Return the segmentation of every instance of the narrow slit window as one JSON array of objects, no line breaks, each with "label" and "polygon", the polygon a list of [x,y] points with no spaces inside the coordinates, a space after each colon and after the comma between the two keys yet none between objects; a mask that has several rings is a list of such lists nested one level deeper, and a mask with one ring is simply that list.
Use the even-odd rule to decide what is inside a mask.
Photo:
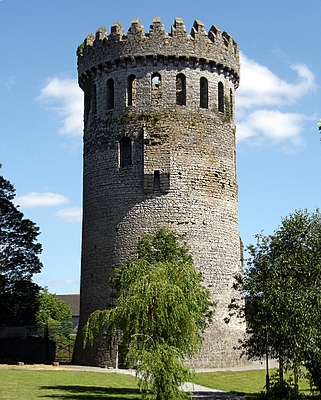
[{"label": "narrow slit window", "polygon": [[208,82],[206,78],[205,77],[201,77],[200,80],[200,108],[208,108]]},{"label": "narrow slit window", "polygon": [[124,138],[122,138],[120,142],[120,166],[123,167],[129,166],[132,165],[132,152],[131,139],[126,137]]},{"label": "narrow slit window", "polygon": [[115,109],[114,108],[114,80],[112,79],[108,79],[107,82],[107,110]]},{"label": "narrow slit window", "polygon": [[153,186],[154,192],[159,192],[160,190],[160,174],[159,170],[155,170],[157,171],[154,171],[154,184]]},{"label": "narrow slit window", "polygon": [[130,75],[128,76],[127,85],[127,105],[130,106],[135,106],[136,104],[136,76],[134,75]]},{"label": "narrow slit window", "polygon": [[224,87],[222,82],[219,82],[218,85],[218,111],[220,112],[224,112]]},{"label": "narrow slit window", "polygon": [[186,78],[184,74],[178,74],[176,77],[176,104],[179,105],[186,105]]}]

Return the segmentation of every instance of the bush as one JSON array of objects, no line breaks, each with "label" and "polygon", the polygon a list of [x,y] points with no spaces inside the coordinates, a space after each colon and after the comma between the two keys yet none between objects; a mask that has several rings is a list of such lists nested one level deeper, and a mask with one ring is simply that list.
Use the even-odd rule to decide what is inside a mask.
[{"label": "bush", "polygon": [[301,394],[297,394],[295,390],[294,386],[292,386],[292,379],[285,380],[280,378],[279,374],[276,374],[271,377],[270,383],[270,387],[268,393],[261,393],[260,400],[296,400],[305,399],[305,396]]},{"label": "bush", "polygon": [[311,359],[306,363],[306,367],[308,371],[308,378],[310,381],[311,388],[314,387],[320,392],[321,392],[321,364],[320,360]]}]

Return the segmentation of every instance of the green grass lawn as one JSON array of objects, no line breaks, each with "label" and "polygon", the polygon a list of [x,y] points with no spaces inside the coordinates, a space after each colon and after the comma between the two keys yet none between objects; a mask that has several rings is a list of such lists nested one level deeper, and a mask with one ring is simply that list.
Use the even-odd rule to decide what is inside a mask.
[{"label": "green grass lawn", "polygon": [[209,373],[200,373],[195,375],[193,382],[207,387],[218,389],[229,392],[247,394],[255,393],[259,393],[264,390],[265,382],[265,370],[252,370],[248,371],[235,372],[229,371]]},{"label": "green grass lawn", "polygon": [[[232,371],[205,373],[199,373],[195,375],[193,382],[207,387],[218,389],[228,392],[238,394],[247,399],[257,399],[261,392],[265,391],[266,374],[265,370],[250,370],[248,371],[232,372]],[[310,387],[309,382],[305,379],[301,379],[299,382],[299,388],[300,392],[306,395],[310,395]],[[270,377],[271,376],[276,373],[276,370],[269,370]],[[319,399],[319,397],[315,397],[315,399]]]},{"label": "green grass lawn", "polygon": [[141,398],[135,377],[127,375],[108,373],[84,372],[65,371],[61,370],[54,371],[42,370],[25,370],[10,369],[6,370],[0,370],[0,400],[19,400],[50,399],[90,400],[93,399],[110,399],[137,400]]},{"label": "green grass lawn", "polygon": [[[141,398],[135,377],[129,375],[101,372],[89,372],[54,370],[36,370],[0,369],[0,400],[23,400],[46,399],[80,400],[107,399],[137,400]],[[204,386],[238,394],[248,399],[254,400],[258,398],[260,392],[264,390],[265,380],[265,370],[253,370],[251,371],[233,372],[229,371],[225,372],[201,373],[195,375],[193,382]],[[305,380],[300,380],[300,390],[302,393],[309,394],[309,383]]]}]

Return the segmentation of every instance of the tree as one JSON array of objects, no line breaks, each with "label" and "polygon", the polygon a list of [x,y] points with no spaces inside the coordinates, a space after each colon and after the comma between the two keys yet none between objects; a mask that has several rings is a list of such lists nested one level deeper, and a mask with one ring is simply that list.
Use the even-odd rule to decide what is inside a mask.
[{"label": "tree", "polygon": [[70,307],[64,301],[60,299],[54,294],[50,293],[47,287],[40,290],[39,297],[39,309],[36,315],[36,320],[37,324],[42,324],[44,325],[53,322],[65,323],[68,319],[72,317],[72,312]]},{"label": "tree", "polygon": [[15,196],[15,190],[12,184],[7,180],[0,176],[0,302],[4,303],[15,312],[17,324],[33,324],[35,315],[38,308],[37,300],[40,287],[32,281],[32,277],[35,273],[39,273],[42,268],[42,264],[39,258],[42,249],[41,245],[37,241],[39,233],[39,228],[30,219],[25,219],[23,213],[14,205],[13,200]]},{"label": "tree", "polygon": [[183,360],[195,356],[202,345],[202,332],[211,318],[209,292],[202,284],[201,274],[197,272],[193,264],[193,260],[181,236],[173,232],[160,228],[154,236],[145,235],[138,241],[135,254],[115,273],[114,285],[118,293],[117,306],[113,309],[95,311],[89,318],[86,328],[86,340],[92,342],[99,338],[102,325],[106,328],[107,341],[111,343],[114,332],[120,332],[122,347],[126,350],[124,355],[128,366],[135,366],[141,389],[147,397],[149,392],[152,399],[163,400],[184,398],[185,394],[179,391],[179,385],[189,377],[189,369],[183,364]]},{"label": "tree", "polygon": [[247,247],[249,254],[247,265],[243,279],[239,279],[248,299],[245,311],[249,335],[242,344],[249,358],[262,357],[267,354],[271,357],[279,359],[281,365],[293,369],[295,377],[295,386],[297,390],[297,373],[302,363],[308,364],[312,359],[321,361],[321,316],[320,312],[321,300],[321,215],[318,209],[311,214],[306,210],[297,211],[282,220],[280,227],[270,236],[256,235],[257,243]]},{"label": "tree", "polygon": [[49,338],[56,342],[56,352],[68,346],[73,345],[75,338],[71,336],[73,325],[69,320],[72,316],[72,312],[70,306],[69,306],[55,295],[49,292],[48,288],[44,287],[39,294],[39,309],[36,315],[36,323],[38,326],[47,327]]}]

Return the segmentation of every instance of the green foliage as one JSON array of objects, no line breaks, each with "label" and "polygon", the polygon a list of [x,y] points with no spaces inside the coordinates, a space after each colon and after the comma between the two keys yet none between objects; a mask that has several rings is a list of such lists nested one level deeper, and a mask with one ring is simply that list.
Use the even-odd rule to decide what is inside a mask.
[{"label": "green foliage", "polygon": [[159,122],[161,118],[161,114],[159,113],[157,113],[143,112],[139,114],[139,119],[144,121],[149,122],[154,126]]},{"label": "green foliage", "polygon": [[124,263],[123,267],[115,272],[114,286],[118,293],[117,307],[110,310],[95,311],[89,318],[86,329],[86,340],[92,342],[98,339],[101,327],[105,326],[107,330],[107,339],[110,343],[115,330],[120,330],[122,339],[122,346],[125,350],[125,358],[128,366],[136,366],[141,388],[150,392],[151,399],[180,399],[185,394],[179,393],[178,386],[188,377],[188,369],[183,365],[182,360],[196,355],[202,344],[202,333],[211,317],[209,293],[202,285],[202,277],[195,269],[192,258],[181,236],[161,228],[154,236],[144,235],[137,243],[135,255]]},{"label": "green foliage", "polygon": [[184,366],[181,360],[181,354],[176,349],[176,348],[165,343],[155,343],[155,345],[145,349],[133,352],[130,352],[129,357],[133,357],[133,362],[137,363],[138,358],[140,362],[137,364],[136,371],[137,375],[140,377],[139,386],[143,394],[143,398],[155,398],[156,393],[156,399],[184,399],[189,398],[186,393],[177,390],[182,383],[190,380],[191,374],[188,368]]},{"label": "green foliage", "polygon": [[85,41],[83,41],[77,48],[76,54],[78,55],[76,56],[80,56],[84,54],[83,53],[85,46]]},{"label": "green foliage", "polygon": [[39,295],[39,309],[36,315],[36,323],[40,326],[48,326],[48,335],[51,340],[55,341],[58,353],[63,348],[73,345],[75,338],[71,334],[73,327],[73,323],[67,320],[73,316],[70,307],[65,302],[61,300],[54,294],[49,293],[48,288],[43,288]]},{"label": "green foliage", "polygon": [[224,121],[231,121],[232,119],[232,113],[230,101],[229,96],[225,95],[224,98],[224,118],[223,116]]},{"label": "green foliage", "polygon": [[309,353],[309,358],[306,362],[305,365],[308,371],[307,377],[310,381],[310,386],[316,388],[321,394],[321,365],[320,352]]},{"label": "green foliage", "polygon": [[286,380],[280,377],[278,373],[277,373],[271,377],[269,391],[265,394],[260,397],[265,400],[294,400],[303,399],[306,397],[302,394],[299,394],[293,386],[293,382],[291,376]]},{"label": "green foliage", "polygon": [[285,381],[274,381],[276,382],[272,382],[269,392],[265,393],[263,392],[262,391],[258,397],[259,400],[296,400],[305,399],[306,397],[305,395],[301,394],[296,394],[294,389],[291,385],[291,384]]},{"label": "green foliage", "polygon": [[300,365],[312,359],[320,360],[321,350],[321,317],[320,313],[321,299],[321,217],[319,209],[312,213],[302,210],[294,213],[283,219],[280,227],[270,236],[257,235],[257,244],[248,246],[249,257],[243,280],[239,280],[248,298],[246,309],[248,336],[242,344],[249,358],[262,357],[267,353],[270,357],[278,358],[284,367],[299,371]]},{"label": "green foliage", "polygon": [[48,332],[48,338],[55,342],[56,353],[55,354],[55,361],[64,361],[68,362],[71,360],[72,352],[75,343],[76,335],[71,334],[73,328],[73,324],[69,321],[59,322],[52,320],[47,324]]},{"label": "green foliage", "polygon": [[36,320],[37,324],[45,324],[49,323],[53,321],[60,322],[64,322],[68,320],[68,319],[72,317],[72,313],[70,308],[65,302],[60,299],[54,294],[50,293],[47,286],[40,291],[39,296],[39,309],[36,316]]},{"label": "green foliage", "polygon": [[12,184],[7,180],[0,176],[0,302],[5,304],[15,312],[17,324],[34,324],[34,317],[38,307],[37,298],[40,287],[32,281],[32,277],[35,273],[39,273],[43,266],[39,258],[42,249],[41,245],[37,241],[39,233],[39,229],[30,219],[25,219],[23,213],[18,210],[18,206],[14,205],[15,190]]}]

